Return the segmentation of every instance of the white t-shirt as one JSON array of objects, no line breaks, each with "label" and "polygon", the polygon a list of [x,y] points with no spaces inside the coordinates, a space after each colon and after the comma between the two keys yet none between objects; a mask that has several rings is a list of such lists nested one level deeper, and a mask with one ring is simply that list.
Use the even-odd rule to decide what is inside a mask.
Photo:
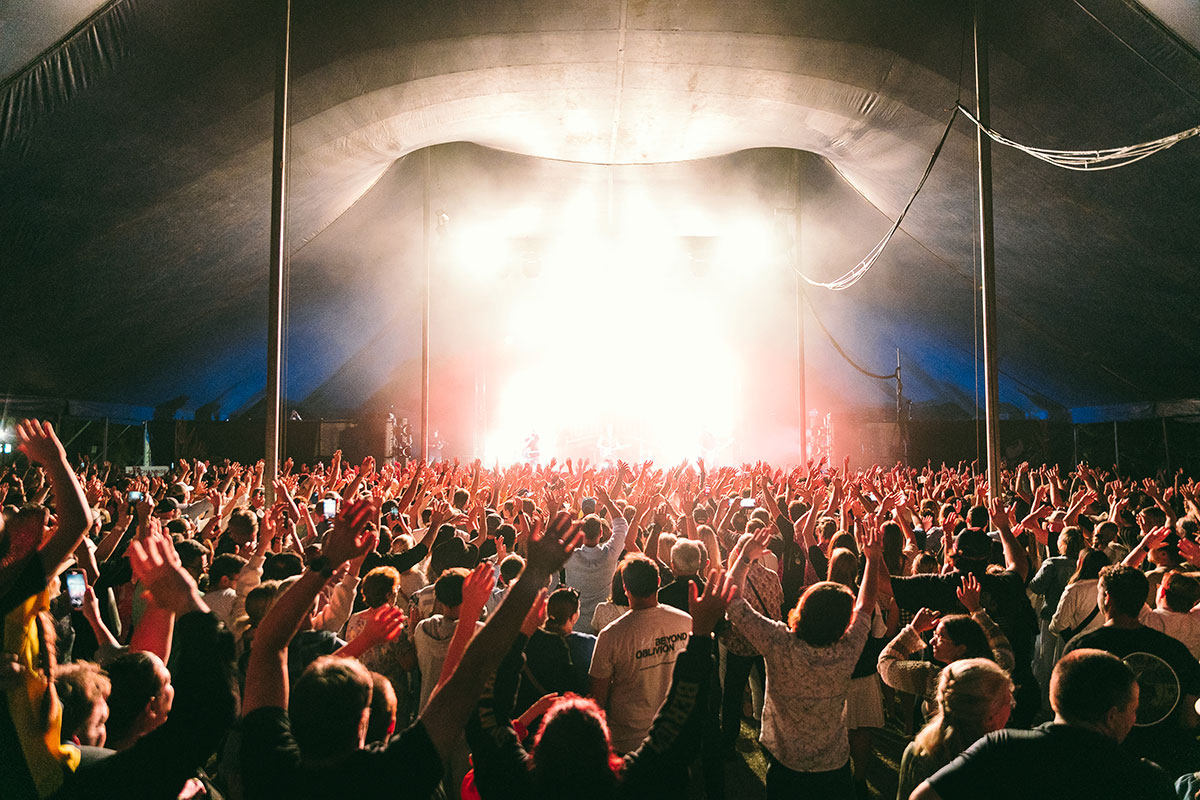
[{"label": "white t-shirt", "polygon": [[233,608],[237,598],[237,592],[232,588],[211,590],[203,596],[204,602],[208,605],[213,614],[229,629],[233,629]]},{"label": "white t-shirt", "polygon": [[[416,624],[413,637],[421,679],[421,689],[419,711],[423,710],[438,681],[457,622],[457,620],[448,618],[441,614],[434,614]],[[476,633],[483,627],[482,623],[476,622]]]},{"label": "white t-shirt", "polygon": [[674,664],[679,652],[686,648],[692,623],[690,615],[668,606],[659,605],[649,608],[630,611],[604,628],[598,635],[589,673],[592,678],[612,682],[607,707],[607,717],[614,748],[619,753],[629,752],[637,748],[646,736],[656,714],[667,697]]},{"label": "white t-shirt", "polygon": [[1193,609],[1189,612],[1178,612],[1155,608],[1143,612],[1140,618],[1142,624],[1160,631],[1182,642],[1189,650],[1194,658],[1200,659],[1200,610]]},{"label": "white t-shirt", "polygon": [[618,605],[609,601],[604,601],[596,606],[591,622],[592,629],[598,631],[602,630],[608,625],[629,611],[629,607]]},{"label": "white t-shirt", "polygon": [[612,522],[613,535],[607,540],[594,547],[581,546],[572,555],[565,568],[567,585],[574,587],[580,593],[580,618],[575,627],[578,632],[596,634],[590,624],[595,608],[609,596],[613,574],[623,552],[628,531],[628,522],[618,515]]}]

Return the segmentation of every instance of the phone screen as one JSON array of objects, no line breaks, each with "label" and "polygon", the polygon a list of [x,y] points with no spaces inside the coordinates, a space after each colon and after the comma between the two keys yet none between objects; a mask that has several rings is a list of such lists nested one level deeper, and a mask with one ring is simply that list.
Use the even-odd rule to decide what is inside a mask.
[{"label": "phone screen", "polygon": [[127,498],[127,502],[130,504],[140,503],[143,499],[143,493],[139,491],[129,491]]},{"label": "phone screen", "polygon": [[323,514],[326,519],[331,519],[337,514],[336,500],[332,499],[324,499],[322,502]]},{"label": "phone screen", "polygon": [[86,580],[82,571],[73,570],[66,573],[65,577],[68,594],[71,606],[77,608],[82,606],[86,585]]}]

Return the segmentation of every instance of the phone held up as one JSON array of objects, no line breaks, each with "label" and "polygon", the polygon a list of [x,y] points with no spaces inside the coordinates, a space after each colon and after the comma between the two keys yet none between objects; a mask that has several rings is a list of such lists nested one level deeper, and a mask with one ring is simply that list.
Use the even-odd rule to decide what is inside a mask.
[{"label": "phone held up", "polygon": [[71,569],[66,572],[64,576],[66,586],[71,607],[76,608],[82,607],[86,586],[86,578],[83,571],[79,569]]}]

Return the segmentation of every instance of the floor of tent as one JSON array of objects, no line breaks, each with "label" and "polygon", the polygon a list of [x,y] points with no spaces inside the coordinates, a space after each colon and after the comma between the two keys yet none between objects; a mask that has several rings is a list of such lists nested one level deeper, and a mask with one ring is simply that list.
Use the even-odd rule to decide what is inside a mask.
[{"label": "floor of tent", "polygon": [[[765,796],[766,759],[759,744],[757,723],[744,720],[736,747],[737,757],[725,762],[726,798],[757,798]],[[872,758],[867,771],[868,797],[890,800],[896,797],[900,759],[909,738],[901,729],[901,723],[889,714],[886,727],[875,730],[872,740],[873,747]],[[702,782],[697,769],[693,774],[690,797],[704,797]]]}]

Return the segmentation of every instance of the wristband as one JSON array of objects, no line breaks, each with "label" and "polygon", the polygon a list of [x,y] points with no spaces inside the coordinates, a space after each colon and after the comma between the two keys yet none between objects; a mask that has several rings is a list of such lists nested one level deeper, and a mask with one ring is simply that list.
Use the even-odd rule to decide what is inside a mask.
[{"label": "wristband", "polygon": [[330,559],[323,554],[317,556],[310,561],[308,566],[309,570],[320,574],[327,579],[333,576],[335,568]]}]

